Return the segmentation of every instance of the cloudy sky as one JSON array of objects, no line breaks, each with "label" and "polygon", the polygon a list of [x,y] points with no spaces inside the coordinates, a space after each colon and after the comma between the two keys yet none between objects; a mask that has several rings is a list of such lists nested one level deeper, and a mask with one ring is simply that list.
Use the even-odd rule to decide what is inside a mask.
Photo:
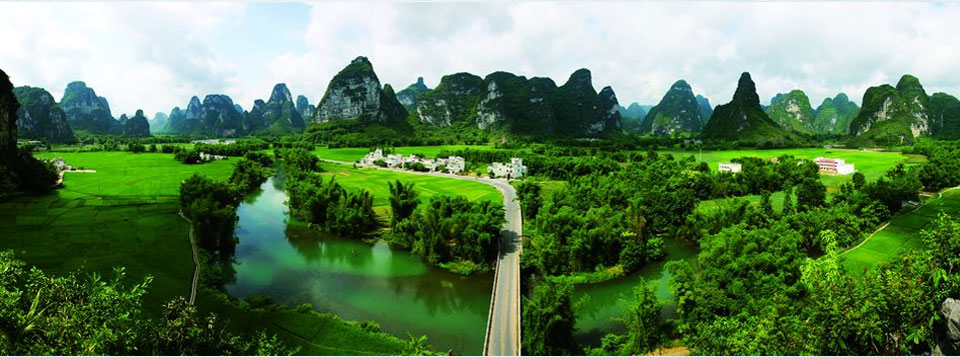
[{"label": "cloudy sky", "polygon": [[186,104],[191,95],[227,94],[246,109],[258,98],[267,98],[274,83],[286,82],[294,94],[304,94],[315,104],[333,75],[358,54],[370,58],[381,81],[402,88],[421,77],[433,88],[444,74],[465,71],[482,76],[499,69],[529,76],[549,76],[560,84],[577,68],[590,68],[596,89],[611,84],[621,103],[656,104],[673,81],[683,78],[715,105],[729,100],[741,71],[751,72],[765,103],[775,94],[799,88],[807,92],[815,106],[824,98],[842,91],[858,102],[867,86],[895,82],[904,73],[916,74],[929,92],[942,91],[960,95],[960,4],[902,3],[824,3],[620,2],[374,3],[170,3],[102,4],[0,3],[0,66],[15,84],[45,87],[59,100],[68,81],[82,80],[109,100],[115,116],[141,109],[150,114]]}]

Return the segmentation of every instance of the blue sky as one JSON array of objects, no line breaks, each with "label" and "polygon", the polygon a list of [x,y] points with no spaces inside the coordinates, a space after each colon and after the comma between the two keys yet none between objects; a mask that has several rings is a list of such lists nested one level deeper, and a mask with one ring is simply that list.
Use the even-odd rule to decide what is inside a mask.
[{"label": "blue sky", "polygon": [[547,76],[562,84],[573,71],[582,67],[592,69],[595,88],[612,85],[621,103],[655,104],[675,80],[683,78],[715,105],[729,101],[741,71],[751,71],[764,102],[779,92],[801,89],[807,92],[814,106],[843,90],[858,103],[866,87],[895,82],[904,73],[916,74],[929,92],[942,91],[960,95],[960,4],[919,3],[854,3],[592,2],[401,3],[383,2],[310,3],[0,3],[0,33],[6,45],[0,47],[0,67],[10,75],[15,85],[43,86],[59,99],[68,81],[83,80],[109,100],[116,116],[142,109],[151,114],[187,104],[191,95],[227,94],[246,109],[257,98],[267,98],[274,83],[286,82],[294,95],[305,94],[313,104],[320,98],[332,76],[353,58],[362,54],[371,59],[381,81],[402,89],[422,75],[430,87],[435,86],[444,74],[466,71],[483,76],[499,69],[527,76]]}]

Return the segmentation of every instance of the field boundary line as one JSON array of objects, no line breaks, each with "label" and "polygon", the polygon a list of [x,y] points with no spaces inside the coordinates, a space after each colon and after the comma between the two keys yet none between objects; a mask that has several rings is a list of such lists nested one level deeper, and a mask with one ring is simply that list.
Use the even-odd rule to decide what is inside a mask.
[{"label": "field boundary line", "polygon": [[180,217],[189,223],[189,239],[191,246],[194,264],[194,271],[192,279],[190,296],[189,301],[190,305],[195,305],[195,299],[200,268],[200,265],[198,257],[198,250],[195,239],[192,221],[186,217],[181,209],[178,213]]},{"label": "field boundary line", "polygon": [[[857,245],[853,247],[847,249],[838,255],[843,256],[848,253],[859,248],[870,240],[874,235],[887,228],[892,222],[893,218],[891,220],[885,223],[873,232]],[[914,212],[925,206],[932,201],[941,199],[943,197],[943,193],[957,189],[960,189],[960,186],[957,186],[941,190],[937,194],[937,198],[929,200],[919,205],[910,211],[903,215]]]}]

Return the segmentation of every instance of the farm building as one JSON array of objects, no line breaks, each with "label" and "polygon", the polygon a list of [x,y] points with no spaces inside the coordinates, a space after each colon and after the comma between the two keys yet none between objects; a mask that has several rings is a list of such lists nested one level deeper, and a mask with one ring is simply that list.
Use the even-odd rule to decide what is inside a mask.
[{"label": "farm building", "polygon": [[854,165],[852,164],[845,163],[843,159],[838,159],[818,157],[813,160],[817,163],[820,172],[836,174],[842,175],[846,175],[855,172]]},{"label": "farm building", "polygon": [[499,162],[495,162],[490,166],[488,166],[487,171],[493,175],[493,177],[502,178],[521,178],[527,175],[527,167],[523,165],[521,158],[514,157],[509,164],[504,164]]},{"label": "farm building", "polygon": [[726,172],[737,173],[741,171],[742,167],[743,166],[739,163],[726,162],[724,163],[719,163],[718,167],[718,171],[721,172]]},{"label": "farm building", "polygon": [[359,161],[364,165],[374,165],[378,161],[383,161],[387,167],[401,167],[405,164],[410,163],[422,163],[428,170],[435,171],[441,168],[445,168],[448,173],[461,173],[465,168],[465,159],[458,156],[451,156],[447,158],[420,158],[415,155],[405,156],[397,154],[391,154],[384,156],[381,149],[377,149],[367,154],[367,155]]}]

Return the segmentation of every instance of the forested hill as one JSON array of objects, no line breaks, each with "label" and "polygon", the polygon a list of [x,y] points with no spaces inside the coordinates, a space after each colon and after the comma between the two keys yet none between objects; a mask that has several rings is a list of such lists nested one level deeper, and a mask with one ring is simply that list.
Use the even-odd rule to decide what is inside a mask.
[{"label": "forested hill", "polygon": [[759,145],[769,144],[778,145],[802,142],[806,140],[795,133],[785,129],[771,119],[763,109],[760,102],[755,85],[749,73],[744,72],[739,79],[737,88],[731,102],[717,107],[713,113],[703,132],[703,137],[709,139],[747,142]]}]

